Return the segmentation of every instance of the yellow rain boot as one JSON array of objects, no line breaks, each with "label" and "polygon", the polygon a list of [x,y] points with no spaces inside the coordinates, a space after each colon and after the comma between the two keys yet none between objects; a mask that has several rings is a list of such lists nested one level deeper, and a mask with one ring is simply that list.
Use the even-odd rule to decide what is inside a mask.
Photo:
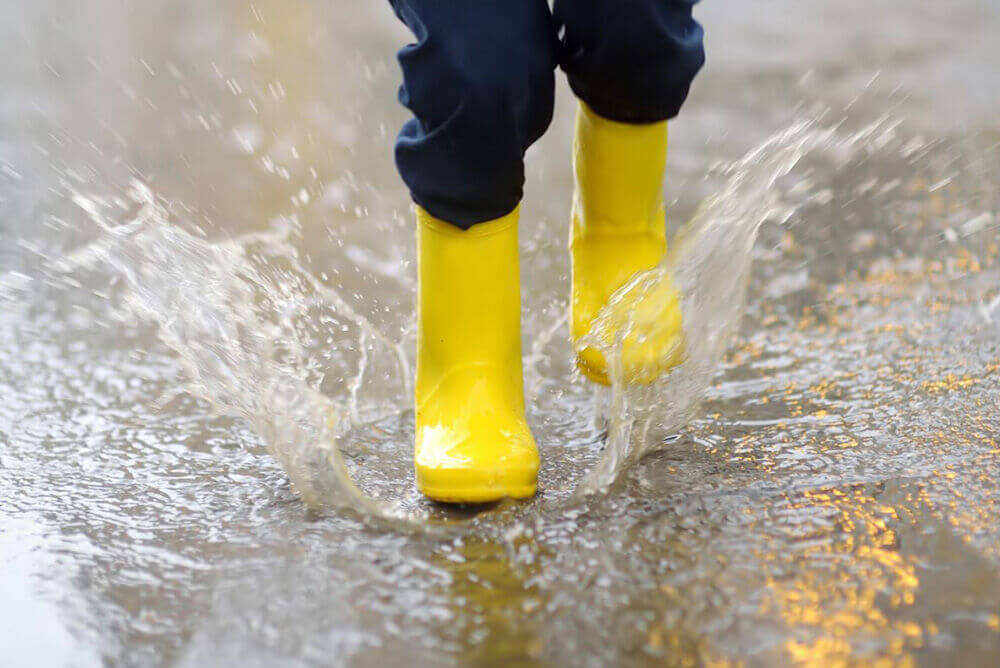
[{"label": "yellow rain boot", "polygon": [[[593,320],[612,294],[638,273],[655,267],[666,252],[665,213],[662,192],[668,138],[666,122],[641,125],[620,123],[601,118],[581,102],[577,114],[573,154],[576,183],[570,237],[572,268],[571,333],[574,344],[589,331]],[[664,276],[628,294],[611,309],[611,330],[629,326],[622,348],[623,375],[629,382],[648,383],[681,361],[684,352],[679,297],[668,276]],[[595,382],[609,384],[606,359],[598,350],[588,347],[578,352],[577,364],[582,373]],[[617,331],[602,331],[602,339],[610,344]]]},{"label": "yellow rain boot", "polygon": [[416,481],[421,493],[436,501],[464,503],[491,502],[505,497],[526,498],[535,494],[539,459],[536,445],[525,419],[520,334],[520,300],[517,211],[497,220],[479,224],[466,231],[439,220],[418,207],[419,304],[415,455]]}]

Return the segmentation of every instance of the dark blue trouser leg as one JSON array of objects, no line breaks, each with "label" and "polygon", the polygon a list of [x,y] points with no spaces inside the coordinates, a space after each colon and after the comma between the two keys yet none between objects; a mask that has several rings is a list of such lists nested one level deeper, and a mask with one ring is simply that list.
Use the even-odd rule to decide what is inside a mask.
[{"label": "dark blue trouser leg", "polygon": [[399,99],[415,116],[401,129],[396,148],[396,164],[415,201],[434,216],[463,228],[506,215],[517,206],[523,191],[523,156],[528,147],[544,134],[552,118],[555,64],[562,66],[576,95],[600,115],[615,121],[638,123],[658,122],[675,116],[685,100],[691,81],[704,62],[701,27],[692,17],[693,0],[556,0],[551,13],[546,0],[389,0],[396,12],[418,39],[398,54],[404,77]]},{"label": "dark blue trouser leg", "polygon": [[554,69],[556,65],[556,38],[546,0],[390,0],[398,16],[409,26],[418,40],[398,53],[404,79],[399,100],[415,114],[403,128],[396,145],[396,164],[414,199],[432,215],[463,228],[507,215],[519,204],[523,189],[523,156],[528,147],[544,134],[551,121],[554,97]]},{"label": "dark blue trouser leg", "polygon": [[557,29],[561,31],[560,63],[575,94],[600,116],[616,121],[630,123],[651,123],[669,119],[677,115],[688,94],[691,82],[705,61],[702,27],[692,18],[692,7],[699,0],[555,0],[553,11]]}]

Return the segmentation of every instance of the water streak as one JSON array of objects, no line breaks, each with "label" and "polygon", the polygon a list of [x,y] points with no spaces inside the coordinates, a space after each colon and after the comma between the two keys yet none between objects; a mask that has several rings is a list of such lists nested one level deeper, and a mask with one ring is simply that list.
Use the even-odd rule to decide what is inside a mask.
[{"label": "water streak", "polygon": [[[307,506],[351,509],[365,516],[396,517],[400,514],[389,505],[366,496],[351,481],[337,440],[357,425],[397,411],[402,397],[409,397],[412,385],[409,365],[401,345],[387,338],[333,289],[323,284],[305,268],[291,239],[298,230],[295,219],[278,220],[266,233],[249,234],[223,241],[209,241],[173,223],[166,206],[145,184],[134,180],[126,202],[75,194],[74,201],[102,231],[97,240],[44,266],[50,282],[57,283],[61,277],[79,277],[86,271],[112,271],[109,283],[121,285],[111,300],[112,314],[121,321],[139,320],[154,323],[161,341],[176,353],[184,372],[184,384],[176,389],[201,398],[220,414],[247,419],[281,463]],[[378,403],[367,401],[371,384],[379,384],[382,400]]]},{"label": "water streak", "polygon": [[[336,291],[314,276],[301,260],[295,244],[301,232],[294,217],[273,222],[268,231],[214,241],[173,221],[167,205],[148,186],[135,180],[126,198],[104,198],[75,193],[72,198],[101,232],[97,240],[72,253],[46,262],[42,272],[50,282],[77,282],[83,271],[111,271],[109,296],[114,318],[154,323],[161,341],[175,352],[184,372],[184,383],[176,389],[204,400],[217,412],[247,419],[283,466],[297,491],[308,506],[351,509],[369,517],[404,517],[399,505],[370,498],[352,482],[341,451],[353,448],[343,437],[353,429],[409,409],[412,386],[407,332],[399,342],[385,335]],[[807,153],[821,148],[824,154],[846,156],[894,129],[885,119],[848,138],[838,137],[837,130],[809,121],[794,124],[721,171],[726,185],[705,202],[677,237],[661,265],[636,277],[612,298],[581,345],[593,345],[607,356],[613,382],[606,418],[610,426],[607,445],[597,465],[580,481],[577,492],[584,495],[607,489],[645,455],[660,448],[694,416],[741,318],[757,233],[766,220],[786,221],[792,210],[775,186]],[[671,279],[681,292],[686,344],[684,363],[651,385],[630,385],[622,380],[621,343],[632,325],[631,321],[606,337],[614,307],[656,297],[658,286]],[[537,368],[551,339],[564,329],[565,319],[556,319],[544,328],[525,358],[530,395],[543,379]],[[20,274],[3,276],[3,293],[9,296],[30,282]]]},{"label": "water streak", "polygon": [[[591,346],[601,351],[608,363],[612,386],[608,411],[608,443],[600,460],[579,485],[579,496],[609,489],[637,461],[670,443],[667,439],[694,418],[742,317],[753,257],[754,244],[763,222],[785,223],[796,209],[776,186],[808,154],[815,152],[845,161],[872,143],[883,143],[893,136],[896,124],[885,117],[851,136],[841,136],[836,127],[825,127],[812,120],[798,122],[775,135],[737,161],[720,168],[726,184],[705,202],[679,233],[659,266],[638,275],[616,292],[595,319],[590,332],[577,344],[580,349]],[[657,289],[672,282],[681,295],[685,349],[684,361],[652,384],[629,384],[623,372],[622,353],[624,340],[640,326],[621,314],[664,298],[665,291]],[[653,340],[670,338],[654,328],[640,333]],[[808,201],[800,191],[797,202]]]}]

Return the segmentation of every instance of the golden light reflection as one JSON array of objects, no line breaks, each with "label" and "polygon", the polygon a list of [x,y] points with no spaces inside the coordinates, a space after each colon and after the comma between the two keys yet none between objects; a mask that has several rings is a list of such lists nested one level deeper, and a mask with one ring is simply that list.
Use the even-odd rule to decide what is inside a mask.
[{"label": "golden light reflection", "polygon": [[[899,552],[899,538],[892,525],[899,522],[900,509],[881,503],[861,488],[809,491],[788,500],[787,512],[807,511],[810,517],[821,516],[824,520],[804,542],[806,546],[792,554],[766,555],[770,563],[767,584],[770,596],[762,606],[763,614],[777,616],[789,627],[789,637],[784,646],[789,659],[797,664],[809,666],[833,666],[854,664],[860,659],[876,662],[891,657],[891,665],[907,665],[913,662],[912,651],[922,647],[927,629],[897,613],[914,603],[920,584],[914,564]],[[839,536],[837,540],[825,540],[823,534],[830,532]]]}]

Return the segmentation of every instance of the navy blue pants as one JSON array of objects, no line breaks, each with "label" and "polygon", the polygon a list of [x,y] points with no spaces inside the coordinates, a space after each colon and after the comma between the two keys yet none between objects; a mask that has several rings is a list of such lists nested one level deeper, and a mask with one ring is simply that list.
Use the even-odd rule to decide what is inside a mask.
[{"label": "navy blue pants", "polygon": [[554,97],[554,69],[562,67],[575,94],[600,116],[620,122],[653,123],[676,116],[704,59],[702,27],[691,17],[695,0],[555,0],[551,12],[547,0],[389,0],[398,16],[413,32],[417,41],[398,52],[404,80],[399,99],[415,116],[400,130],[395,153],[397,166],[415,201],[435,217],[464,228],[509,214],[518,204],[523,194],[525,150],[543,135],[552,120]]}]

